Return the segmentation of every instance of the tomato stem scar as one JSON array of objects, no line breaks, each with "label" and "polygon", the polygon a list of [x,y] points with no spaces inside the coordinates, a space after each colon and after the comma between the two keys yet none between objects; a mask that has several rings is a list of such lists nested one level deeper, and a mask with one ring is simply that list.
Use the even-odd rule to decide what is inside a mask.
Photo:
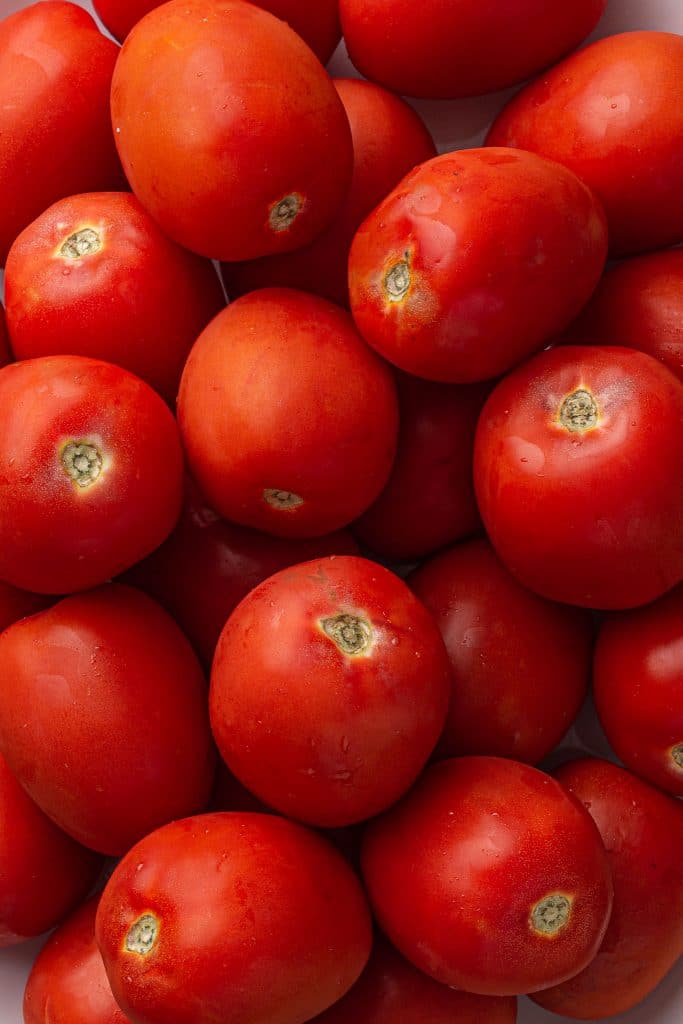
[{"label": "tomato stem scar", "polygon": [[575,433],[583,433],[595,427],[598,421],[598,408],[594,398],[590,392],[584,389],[577,389],[565,398],[560,408],[559,415],[560,423],[569,431]]},{"label": "tomato stem scar", "polygon": [[66,473],[79,487],[84,488],[90,486],[100,475],[102,468],[103,460],[99,448],[91,441],[68,442],[61,452],[61,461]]},{"label": "tomato stem scar", "polygon": [[537,933],[550,937],[554,937],[567,925],[571,916],[572,900],[561,893],[553,893],[548,895],[534,905],[530,915],[530,924]]},{"label": "tomato stem scar", "polygon": [[287,230],[297,218],[303,207],[303,197],[297,193],[292,193],[282,198],[271,206],[269,214],[269,225],[272,230],[277,233]]},{"label": "tomato stem scar", "polygon": [[125,950],[145,956],[155,947],[159,931],[159,921],[153,914],[146,913],[136,920],[128,931],[125,942]]},{"label": "tomato stem scar", "polygon": [[358,654],[364,651],[370,644],[372,637],[372,630],[370,624],[365,620],[359,617],[344,613],[321,620],[323,630],[345,654]]},{"label": "tomato stem scar", "polygon": [[93,228],[83,228],[67,237],[60,249],[60,254],[65,257],[72,259],[77,259],[97,252],[101,247],[101,240],[99,235]]},{"label": "tomato stem scar", "polygon": [[683,743],[680,743],[671,748],[671,757],[675,764],[678,768],[683,769]]},{"label": "tomato stem scar", "polygon": [[266,488],[263,492],[264,500],[273,508],[285,510],[295,508],[303,504],[303,498],[295,493],[289,491],[271,488]]},{"label": "tomato stem scar", "polygon": [[406,257],[393,265],[387,272],[384,278],[383,286],[387,297],[390,302],[398,302],[402,300],[408,292],[411,284],[411,278],[409,262],[406,253]]}]

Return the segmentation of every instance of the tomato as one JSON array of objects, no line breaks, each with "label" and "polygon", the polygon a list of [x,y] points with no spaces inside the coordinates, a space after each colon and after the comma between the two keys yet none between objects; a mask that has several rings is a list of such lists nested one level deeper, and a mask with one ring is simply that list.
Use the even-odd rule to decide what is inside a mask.
[{"label": "tomato", "polygon": [[182,453],[175,421],[160,397],[149,386],[125,370],[100,361],[77,356],[51,356],[12,364],[0,370],[0,577],[15,586],[44,593],[63,593],[97,585],[139,560],[160,544],[176,523],[182,499]]},{"label": "tomato", "polygon": [[123,1011],[140,1024],[213,1024],[218,1020],[239,1024],[301,1024],[342,996],[356,980],[370,955],[371,921],[361,886],[339,853],[324,839],[305,828],[275,816],[246,813],[216,813],[173,822],[141,840],[118,865],[104,891],[97,914],[96,934],[113,992]]},{"label": "tomato", "polygon": [[611,253],[622,254],[660,248],[683,241],[683,205],[680,200],[683,183],[683,105],[680,101],[680,71],[683,60],[683,36],[671,33],[644,31],[620,34],[600,40],[564,60],[520,92],[501,112],[490,132],[486,143],[495,146],[513,146],[538,153],[566,165],[587,183],[601,199],[607,215]]},{"label": "tomato", "polygon": [[4,366],[12,360],[12,354],[10,350],[9,341],[7,333],[5,310],[0,302],[0,367]]},{"label": "tomato", "polygon": [[153,11],[133,28],[122,49],[113,77],[111,105],[116,144],[132,189],[166,234],[189,249],[213,258],[241,261],[306,245],[332,221],[345,195],[351,178],[353,155],[351,134],[343,106],[321,64],[297,34],[270,14],[240,0],[172,0]]},{"label": "tomato", "polygon": [[565,346],[541,353],[500,382],[484,406],[477,430],[474,459],[475,485],[482,517],[496,552],[519,581],[547,598],[594,608],[617,609],[641,605],[656,598],[683,578],[683,431],[683,386],[668,369],[648,355],[628,348]]},{"label": "tomato", "polygon": [[261,286],[289,286],[318,294],[348,307],[348,254],[354,234],[363,220],[410,169],[436,154],[435,146],[423,122],[407,103],[373,83],[354,79],[336,79],[333,83],[348,116],[353,140],[354,166],[350,188],[345,200],[331,225],[309,245],[292,253],[271,256],[245,263],[223,264],[222,270],[228,293],[234,298]]},{"label": "tomato", "polygon": [[192,350],[182,377],[178,405],[179,421],[190,470],[216,512],[236,522],[280,536],[298,538],[322,535],[347,524],[365,510],[383,487],[389,475],[397,444],[398,412],[395,385],[390,371],[363,342],[346,312],[319,298],[289,289],[263,289],[236,300],[205,329]]},{"label": "tomato", "polygon": [[563,766],[554,772],[559,781],[583,803],[595,821],[603,839],[614,884],[614,903],[610,923],[601,947],[591,964],[569,981],[533,996],[537,1003],[566,1017],[595,1020],[623,1013],[641,1001],[655,987],[683,953],[683,877],[680,866],[680,852],[683,839],[683,806],[612,763],[587,757]]},{"label": "tomato", "polygon": [[446,99],[487,93],[522,81],[576,47],[595,27],[606,6],[607,0],[575,0],[570,4],[548,4],[546,0],[483,0],[475,5],[468,0],[423,0],[418,10],[411,0],[341,0],[340,8],[344,35],[351,59],[362,74],[400,93],[427,98]]},{"label": "tomato", "polygon": [[595,654],[594,673],[594,697],[599,718],[613,749],[627,767],[638,775],[677,796],[683,797],[683,584],[646,607],[605,617],[601,625]]},{"label": "tomato", "polygon": [[83,595],[69,596],[49,609],[12,625],[0,635],[0,662],[3,666],[3,699],[0,705],[0,746],[11,767],[34,801],[64,830],[86,846],[111,855],[120,855],[143,835],[164,822],[203,809],[210,794],[214,763],[206,705],[206,688],[201,668],[187,640],[164,610],[142,592],[113,583]]},{"label": "tomato", "polygon": [[15,237],[50,204],[62,197],[89,190],[126,187],[112,136],[109,112],[109,90],[118,47],[99,32],[91,15],[76,4],[55,0],[26,6],[0,22],[0,93],[4,99],[0,108],[0,189],[3,199],[0,215],[0,262],[2,266]]},{"label": "tomato", "polygon": [[96,193],[70,197],[55,204],[24,230],[12,246],[7,261],[5,279],[8,327],[15,356],[19,359],[48,355],[77,354],[102,359],[122,366],[144,379],[170,402],[174,404],[183,365],[195,338],[225,303],[220,282],[210,263],[184,250],[167,239],[130,193]]},{"label": "tomato", "polygon": [[547,602],[521,586],[499,561],[487,540],[474,540],[445,551],[424,564],[408,577],[409,585],[434,616],[444,638],[453,670],[454,684],[446,725],[439,747],[440,755],[487,754],[535,763],[547,756],[558,744],[576,716],[588,689],[592,649],[592,621],[588,612]]},{"label": "tomato", "polygon": [[349,285],[352,314],[363,337],[386,358],[407,372],[429,379],[463,383],[495,377],[538,349],[574,318],[597,284],[604,265],[607,243],[603,213],[591,192],[575,176],[558,165],[518,151],[475,149],[441,155],[413,170],[364,221],[354,238],[349,259]]},{"label": "tomato", "polygon": [[354,556],[331,557],[284,569],[256,587],[231,614],[219,639],[211,674],[210,707],[212,730],[224,761],[246,787],[279,812],[320,826],[340,826],[368,818],[389,806],[409,788],[428,759],[443,727],[451,684],[448,657],[435,622],[401,579],[377,564]]},{"label": "tomato", "polygon": [[0,580],[0,631],[19,619],[41,610],[48,606],[51,600],[44,595],[36,594],[16,588]]}]

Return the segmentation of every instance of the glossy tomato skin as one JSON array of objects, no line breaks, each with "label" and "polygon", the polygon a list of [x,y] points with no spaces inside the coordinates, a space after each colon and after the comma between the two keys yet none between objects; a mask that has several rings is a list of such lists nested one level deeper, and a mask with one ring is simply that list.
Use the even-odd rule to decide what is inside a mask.
[{"label": "glossy tomato skin", "polygon": [[20,619],[33,614],[47,607],[51,599],[42,594],[36,594],[16,588],[0,580],[0,631]]},{"label": "glossy tomato skin", "polygon": [[[124,44],[113,77],[111,103],[114,132],[119,154],[134,192],[165,233],[190,250],[216,259],[241,260],[294,249],[308,243],[332,221],[347,191],[352,173],[353,150],[348,120],[330,79],[312,52],[292,29],[269,13],[241,0],[172,0],[153,11],[134,27]],[[187,167],[193,168],[193,189],[187,189]]]},{"label": "glossy tomato skin", "polygon": [[0,949],[39,935],[59,922],[85,895],[97,877],[102,864],[102,858],[75,842],[46,817],[21,787],[4,757],[0,753]]},{"label": "glossy tomato skin", "polygon": [[346,312],[318,297],[287,289],[264,289],[245,296],[230,305],[204,331],[193,348],[182,376],[178,406],[179,422],[190,470],[206,497],[218,513],[231,520],[282,537],[300,538],[320,536],[346,525],[366,509],[385,484],[393,462],[398,434],[398,408],[395,384],[389,368],[364,344]]},{"label": "glossy tomato skin", "polygon": [[132,194],[109,192],[73,196],[55,203],[20,234],[8,254],[5,278],[8,327],[15,357],[21,359],[50,355],[73,354],[95,357],[123,366],[146,381],[169,402],[174,404],[183,365],[198,334],[225,304],[222,288],[212,265],[167,239]]},{"label": "glossy tomato skin", "polygon": [[679,76],[683,53],[683,37],[673,33],[643,31],[619,34],[598,41],[572,55],[524,88],[502,111],[489,133],[487,143],[493,146],[510,145],[535,152],[566,165],[588,184],[601,200],[607,215],[611,254],[618,255],[665,247],[683,240],[683,209],[679,198],[683,187],[683,106],[680,102]]},{"label": "glossy tomato skin", "polygon": [[320,826],[340,826],[369,818],[397,800],[414,781],[430,755],[443,726],[451,685],[447,653],[433,619],[398,576],[372,562],[351,555],[311,561],[279,572],[253,590],[232,613],[220,637],[211,673],[210,708],[212,730],[224,761],[247,788],[282,813]]},{"label": "glossy tomato skin", "polygon": [[676,796],[683,797],[683,584],[643,608],[605,617],[600,627],[594,661],[594,698],[599,718],[612,747],[626,766],[637,775]]},{"label": "glossy tomato skin", "polygon": [[[307,829],[275,816],[237,812],[203,815],[171,823],[140,841],[116,868],[103,894],[97,915],[96,935],[115,998],[136,1024],[211,1024],[218,1019],[237,1024],[301,1024],[342,996],[356,980],[368,959],[371,945],[370,917],[360,884],[339,853],[328,842]],[[137,923],[145,938],[144,953],[131,952]]]},{"label": "glossy tomato skin", "polygon": [[522,584],[551,599],[593,608],[620,609],[648,603],[677,583],[683,575],[683,478],[679,470],[683,462],[683,386],[665,366],[646,354],[628,348],[562,346],[540,354],[507,376],[493,391],[480,417],[475,443],[474,476],[480,510],[487,532],[501,559]]},{"label": "glossy tomato skin", "polygon": [[139,378],[110,363],[78,356],[53,356],[14,363],[0,370],[0,577],[20,588],[46,593],[66,593],[100,584],[145,556],[165,539],[178,518],[182,499],[182,454],[176,422],[161,398]]},{"label": "glossy tomato skin", "polygon": [[0,302],[0,367],[4,366],[12,360],[12,355],[9,344],[9,340],[7,332],[5,310]]},{"label": "glossy tomato skin", "polygon": [[11,626],[0,635],[0,653],[4,675],[3,701],[0,710],[0,745],[13,771],[39,806],[69,834],[88,847],[110,855],[121,855],[140,837],[166,821],[203,809],[210,795],[214,764],[206,705],[206,686],[200,665],[184,635],[164,610],[143,593],[117,583],[67,598],[47,610]]},{"label": "glossy tomato skin", "polygon": [[587,691],[590,674],[593,630],[589,612],[548,602],[520,585],[502,564],[486,539],[476,539],[446,550],[420,566],[408,579],[409,585],[433,615],[441,631],[451,660],[454,682],[448,716],[438,750],[442,757],[470,754],[494,755],[537,764],[554,749],[577,715]]},{"label": "glossy tomato skin", "polygon": [[0,217],[0,264],[4,265],[7,253],[16,236],[49,205],[61,197],[93,189],[114,189],[126,186],[112,137],[109,113],[109,90],[118,47],[99,32],[91,15],[76,4],[55,0],[27,6],[4,19],[0,25],[0,91],[4,99],[0,115],[0,135],[4,140],[0,157],[0,188],[4,197]]},{"label": "glossy tomato skin", "polygon": [[574,318],[598,282],[605,261],[607,242],[604,214],[593,194],[571,172],[532,154],[502,148],[465,150],[441,155],[413,170],[364,221],[353,240],[349,260],[349,287],[352,313],[362,336],[390,362],[416,376],[453,383],[465,383],[495,377],[535,351]]},{"label": "glossy tomato skin", "polygon": [[626,1012],[649,994],[683,953],[683,878],[680,868],[680,851],[683,838],[683,806],[613,763],[587,757],[557,768],[554,776],[584,805],[595,821],[604,842],[614,885],[614,902],[611,920],[601,947],[592,963],[574,978],[534,996],[536,1002],[554,1012],[570,1018],[585,1020],[601,1019]]}]

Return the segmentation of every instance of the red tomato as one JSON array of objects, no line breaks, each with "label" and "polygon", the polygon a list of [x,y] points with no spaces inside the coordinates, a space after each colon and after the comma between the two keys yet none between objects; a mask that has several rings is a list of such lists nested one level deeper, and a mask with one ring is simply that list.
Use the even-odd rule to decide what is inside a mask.
[{"label": "red tomato", "polygon": [[677,796],[683,797],[683,584],[646,607],[606,617],[601,624],[595,655],[594,672],[594,697],[599,718],[613,749],[626,766],[638,775]]},{"label": "red tomato", "polygon": [[513,146],[532,151],[568,166],[594,190],[604,205],[609,227],[610,249],[614,255],[660,248],[683,240],[683,204],[680,199],[683,188],[683,106],[681,102],[680,77],[683,60],[683,36],[671,33],[645,31],[626,33],[602,39],[571,56],[522,90],[503,110],[491,129],[486,143],[495,146]]},{"label": "red tomato", "polygon": [[[590,811],[603,839],[614,884],[614,902],[610,923],[600,950],[590,965],[571,980],[536,995],[535,1002],[565,1017],[593,1020],[620,1014],[634,1006],[653,990],[683,952],[683,875],[679,861],[683,838],[683,806],[613,764],[588,757],[558,768],[554,775]],[[653,1019],[646,1013],[642,1021]]]},{"label": "red tomato", "polygon": [[0,580],[0,631],[19,619],[44,609],[50,603],[50,599],[44,595],[36,594],[16,588]]},{"label": "red tomato", "polygon": [[179,421],[190,469],[211,505],[225,518],[284,537],[315,537],[344,526],[366,509],[385,484],[395,455],[398,427],[396,388],[390,370],[364,345],[347,313],[320,298],[288,289],[264,289],[236,300],[209,325],[195,344],[182,375],[178,406]]},{"label": "red tomato", "polygon": [[349,261],[349,286],[352,314],[363,337],[391,362],[415,376],[452,382],[470,382],[497,376],[539,348],[575,317],[597,284],[604,265],[607,243],[604,215],[593,195],[575,176],[558,165],[518,151],[475,149],[445,154],[423,164],[408,175],[362,224],[353,241]]},{"label": "red tomato", "polygon": [[16,623],[0,634],[0,661],[3,666],[3,699],[0,705],[0,744],[10,766],[37,804],[65,831],[90,848],[118,856],[143,835],[164,822],[204,808],[210,794],[214,764],[206,707],[206,690],[202,671],[191,647],[171,618],[149,597],[131,588],[112,584],[82,595],[75,595],[30,618]]},{"label": "red tomato", "polygon": [[353,176],[347,197],[332,224],[309,245],[292,253],[271,256],[245,263],[223,264],[222,270],[228,292],[233,298],[260,287],[277,285],[297,288],[318,294],[348,307],[348,254],[354,234],[363,220],[409,170],[436,154],[435,146],[425,126],[415,111],[404,101],[372,83],[355,79],[333,80],[349,120],[353,140],[354,162]]},{"label": "red tomato", "polygon": [[549,603],[524,588],[508,573],[486,540],[475,540],[439,554],[414,572],[407,582],[434,616],[443,636],[453,668],[454,683],[448,716],[439,747],[440,755],[484,754],[537,763],[554,749],[578,713],[588,688],[592,648],[592,619],[587,611]]},{"label": "red tomato", "polygon": [[173,0],[157,8],[135,26],[124,44],[114,72],[111,101],[115,137],[121,159],[134,192],[165,233],[188,248],[203,255],[226,260],[245,260],[306,245],[332,221],[349,187],[353,157],[351,134],[343,106],[322,66],[298,35],[276,17],[240,0]]},{"label": "red tomato", "polygon": [[368,818],[389,806],[409,788],[429,757],[443,726],[451,683],[448,655],[432,617],[397,576],[375,563],[352,556],[332,557],[285,569],[255,588],[234,610],[220,637],[211,673],[210,708],[212,729],[221,754],[238,779],[252,792],[281,812],[319,826],[340,826]]},{"label": "red tomato", "polygon": [[481,513],[490,538],[499,555],[520,582],[548,598],[594,608],[627,608],[650,602],[683,578],[683,385],[660,362],[634,349],[566,346],[542,353],[498,383],[484,408],[478,425],[474,461],[475,484]]},{"label": "red tomato", "polygon": [[12,354],[10,350],[9,341],[7,333],[6,320],[4,308],[0,302],[0,367],[4,366],[12,360]]},{"label": "red tomato", "polygon": [[329,843],[307,829],[279,817],[247,813],[217,813],[173,822],[139,842],[116,868],[103,894],[97,915],[96,933],[114,995],[122,1008],[138,1024],[212,1024],[219,1020],[239,1024],[300,1024],[339,999],[357,979],[367,961],[371,945],[370,917],[360,884],[339,853]]},{"label": "red tomato", "polygon": [[74,3],[50,0],[32,4],[3,19],[0,25],[0,138],[0,190],[4,199],[0,211],[0,264],[4,264],[7,253],[16,236],[51,203],[62,197],[89,190],[123,188],[125,183],[112,138],[109,110],[109,90],[118,47],[99,32],[91,15]]},{"label": "red tomato", "polygon": [[175,421],[162,400],[148,385],[124,370],[104,362],[76,356],[54,356],[14,363],[0,370],[0,577],[20,588],[47,593],[64,593],[100,584],[148,554],[168,535],[178,516],[182,498],[182,455]]},{"label": "red tomato", "polygon": [[101,858],[78,844],[49,820],[27,795],[11,771],[4,757],[0,753],[0,948],[37,936],[52,927],[83,898],[97,877],[102,863]]},{"label": "red tomato", "polygon": [[220,283],[212,265],[169,241],[130,193],[94,193],[62,199],[39,217],[14,242],[7,260],[5,279],[8,329],[16,359],[48,355],[75,354],[95,357],[120,365],[143,378],[170,402],[175,402],[182,368],[195,338],[225,303]]}]

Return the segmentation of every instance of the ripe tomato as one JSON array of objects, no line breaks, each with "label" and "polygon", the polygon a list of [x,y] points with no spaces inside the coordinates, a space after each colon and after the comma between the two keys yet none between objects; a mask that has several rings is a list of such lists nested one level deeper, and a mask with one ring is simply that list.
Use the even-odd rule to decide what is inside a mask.
[{"label": "ripe tomato", "polygon": [[474,540],[441,553],[414,571],[407,582],[436,619],[450,656],[454,680],[448,716],[439,747],[440,755],[485,754],[536,763],[553,751],[576,716],[588,689],[592,648],[592,621],[589,612],[548,602],[522,587],[499,561],[487,540]]},{"label": "ripe tomato", "polygon": [[413,170],[366,219],[354,238],[349,259],[349,287],[352,313],[362,336],[388,360],[415,376],[452,382],[470,382],[497,376],[539,348],[575,317],[599,281],[605,259],[607,244],[604,216],[592,193],[575,176],[558,165],[521,151],[475,149],[441,155]]},{"label": "ripe tomato", "polygon": [[613,347],[589,348],[567,346],[544,352],[514,371],[495,388],[481,414],[475,443],[474,472],[480,511],[492,543],[505,564],[522,583],[546,597],[593,608],[617,609],[638,606],[656,598],[683,578],[683,385],[660,362],[637,350]]},{"label": "ripe tomato", "polygon": [[464,757],[432,765],[402,802],[367,827],[362,854],[363,875],[381,927],[399,950],[424,972],[445,984],[486,995],[512,995],[540,990],[573,976],[591,961],[604,937],[612,902],[612,886],[605,852],[597,828],[584,808],[555,781],[536,769],[510,760],[488,757]]},{"label": "ripe tomato", "polygon": [[398,431],[398,411],[395,385],[389,369],[364,345],[347,313],[320,298],[289,289],[265,289],[240,298],[213,320],[194,345],[182,376],[178,406],[179,421],[190,469],[213,508],[228,519],[284,537],[315,537],[344,526],[364,511],[385,485],[394,458]]},{"label": "ripe tomato", "polygon": [[50,603],[50,599],[44,595],[36,594],[16,588],[0,580],[0,631],[19,619],[44,609]]},{"label": "ripe tomato", "polygon": [[146,383],[119,367],[78,356],[52,356],[12,364],[0,370],[0,577],[20,588],[47,593],[63,593],[97,585],[144,557],[168,535],[178,516],[182,498],[182,455],[175,421],[162,400]]},{"label": "ripe tomato", "polygon": [[240,1024],[300,1024],[339,999],[358,978],[369,956],[371,944],[370,918],[361,885],[340,854],[326,841],[309,830],[277,816],[237,812],[202,815],[169,824],[140,841],[118,865],[104,891],[97,914],[96,936],[114,994],[123,1011],[140,1024],[212,1024],[219,1020]]},{"label": "ripe tomato", "polygon": [[571,56],[523,89],[502,111],[489,133],[487,143],[493,146],[513,146],[532,151],[562,163],[584,180],[600,198],[607,215],[611,253],[621,254],[665,247],[683,240],[683,203],[679,200],[683,189],[683,105],[680,90],[680,76],[683,59],[683,36],[666,32],[645,31],[625,33],[602,39]]},{"label": "ripe tomato", "polygon": [[60,200],[26,228],[14,243],[8,255],[5,278],[8,327],[15,356],[19,359],[48,355],[75,354],[98,358],[120,365],[144,379],[168,401],[174,404],[183,365],[198,334],[225,304],[221,285],[211,264],[169,241],[130,193],[92,193]]},{"label": "ripe tomato", "polygon": [[683,875],[680,864],[680,853],[683,840],[683,806],[612,763],[588,757],[557,768],[555,776],[590,811],[603,839],[614,884],[614,900],[611,920],[600,949],[592,963],[572,979],[534,996],[536,1002],[554,1012],[575,1019],[598,1019],[624,1013],[649,994],[683,953]]},{"label": "ripe tomato", "polygon": [[[331,222],[347,191],[351,177],[353,154],[349,125],[341,103],[325,70],[297,34],[274,16],[240,0],[172,0],[153,11],[135,26],[124,44],[114,72],[111,101],[115,139],[126,174],[138,198],[170,238],[203,255],[226,260],[241,260],[294,249],[308,243]],[[192,172],[188,188],[188,167]]]},{"label": "ripe tomato", "polygon": [[339,826],[368,818],[389,806],[409,788],[428,759],[443,727],[451,684],[448,655],[432,617],[397,576],[375,563],[352,556],[332,557],[285,569],[256,587],[235,609],[221,633],[211,673],[210,710],[213,733],[224,761],[247,788],[280,812],[320,826]]},{"label": "ripe tomato", "polygon": [[4,366],[12,360],[12,354],[10,350],[9,341],[7,332],[5,312],[4,308],[0,302],[0,367]]},{"label": "ripe tomato", "polygon": [[131,588],[115,584],[64,599],[49,609],[14,624],[0,634],[0,661],[3,666],[3,699],[0,705],[0,746],[14,772],[41,809],[68,833],[88,847],[118,856],[143,835],[164,822],[204,808],[210,794],[214,763],[206,706],[206,689],[202,671],[191,647],[172,619],[149,597]]}]

